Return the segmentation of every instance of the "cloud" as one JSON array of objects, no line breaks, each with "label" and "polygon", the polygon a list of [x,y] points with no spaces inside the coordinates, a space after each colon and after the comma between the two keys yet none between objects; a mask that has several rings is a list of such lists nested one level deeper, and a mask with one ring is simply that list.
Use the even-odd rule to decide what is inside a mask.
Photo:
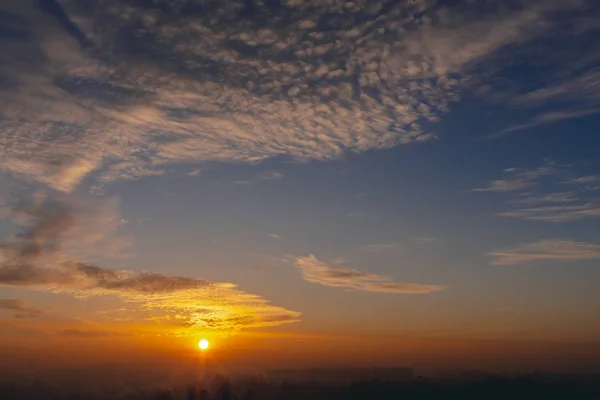
[{"label": "cloud", "polygon": [[434,237],[413,237],[413,239],[416,243],[425,245],[426,244],[432,244],[438,242],[438,239]]},{"label": "cloud", "polygon": [[132,239],[121,230],[126,222],[120,215],[118,210],[119,202],[114,198],[106,198],[101,200],[91,199],[84,199],[72,196],[57,194],[51,196],[43,193],[37,193],[29,204],[19,201],[10,211],[7,217],[15,224],[24,228],[23,232],[0,244],[0,248],[5,256],[15,250],[14,245],[19,243],[28,246],[20,256],[26,256],[27,250],[33,258],[40,256],[50,256],[57,252],[55,248],[61,247],[60,253],[66,254],[70,258],[83,259],[87,262],[94,262],[100,260],[119,259],[128,258],[130,254],[128,250],[132,243]]},{"label": "cloud", "polygon": [[561,183],[573,185],[577,185],[584,191],[589,192],[600,191],[600,174],[596,174],[592,175],[584,175],[573,177]]},{"label": "cloud", "polygon": [[272,234],[267,235],[270,237],[274,239],[280,239],[280,236],[276,234],[270,233]]},{"label": "cloud", "polygon": [[[519,57],[523,71],[528,71],[526,82],[508,79],[502,73],[492,74],[478,82],[484,96],[492,97],[494,101],[513,108],[525,117],[523,122],[515,124],[483,139],[489,139],[501,137],[510,133],[547,125],[562,121],[577,119],[594,115],[600,113],[600,97],[597,92],[600,87],[600,73],[597,67],[600,58],[599,47],[594,39],[600,27],[597,22],[600,10],[592,1],[577,1],[561,10],[554,8],[554,12],[560,13],[563,18],[555,19],[553,28],[548,27],[529,43],[534,50],[524,48],[504,55],[507,60]],[[550,11],[552,1],[540,1],[538,5]],[[572,46],[573,41],[585,45],[579,46]],[[490,68],[499,68],[496,66],[490,64]]]},{"label": "cloud", "polygon": [[[541,104],[545,104],[551,101],[557,101],[562,102],[571,100],[586,100],[591,103],[600,104],[600,97],[599,93],[600,85],[600,72],[596,69],[587,70],[587,69],[569,79],[554,83],[524,94],[512,100],[518,105],[523,106],[529,106]],[[548,116],[547,120],[553,120],[554,118]],[[568,117],[569,113],[564,115]],[[559,120],[562,118],[555,118]]]},{"label": "cloud", "polygon": [[100,330],[91,330],[69,329],[64,329],[56,332],[55,334],[60,337],[72,339],[89,339],[106,338],[110,338],[128,336],[130,336],[126,334],[121,332],[115,332]]},{"label": "cloud", "polygon": [[573,202],[579,200],[575,192],[557,192],[543,195],[535,196],[528,196],[516,199],[511,202],[518,204],[526,205],[543,204],[557,204],[568,203]]},{"label": "cloud", "polygon": [[379,243],[381,244],[376,244],[368,245],[363,247],[364,250],[369,251],[375,252],[388,250],[399,247],[397,243]]},{"label": "cloud", "polygon": [[280,172],[272,171],[267,171],[260,174],[259,178],[263,180],[272,181],[281,180],[284,176],[284,174]]},{"label": "cloud", "polygon": [[487,187],[471,189],[476,192],[512,192],[532,187],[538,184],[540,179],[546,177],[559,173],[558,169],[553,162],[546,162],[546,164],[535,169],[524,170],[513,168],[506,169],[504,172],[510,176],[505,179],[491,181]]},{"label": "cloud", "polygon": [[575,261],[600,259],[600,245],[583,242],[553,239],[547,239],[532,243],[522,244],[514,248],[488,253],[488,255],[496,258],[492,261],[492,265],[501,266],[511,266],[540,261]]},{"label": "cloud", "polygon": [[246,178],[248,179],[234,181],[233,183],[237,185],[250,186],[257,185],[263,181],[267,182],[272,181],[270,182],[277,181],[283,179],[284,175],[283,173],[274,171],[264,171],[259,173],[252,177]]},{"label": "cloud", "polygon": [[550,124],[556,122],[567,120],[576,119],[600,113],[600,108],[591,108],[593,109],[573,110],[562,110],[543,113],[537,116],[530,122],[523,124],[513,126],[505,129],[499,133],[488,136],[485,139],[491,139],[500,137],[506,134],[531,128]]},{"label": "cloud", "polygon": [[300,161],[337,159],[350,152],[363,152],[436,139],[436,133],[425,127],[437,122],[461,96],[462,89],[479,65],[507,46],[524,44],[553,26],[547,20],[554,11],[574,8],[583,3],[545,1],[518,8],[498,7],[499,2],[491,0],[449,7],[425,0],[406,2],[377,1],[344,3],[316,0],[260,3],[225,0],[208,9],[193,0],[162,2],[160,10],[149,3],[106,0],[45,1],[48,7],[34,7],[34,0],[6,0],[0,11],[9,17],[15,35],[1,37],[0,73],[4,78],[0,87],[0,169],[20,178],[39,182],[68,193],[86,179],[104,182],[163,174],[169,166],[223,162],[256,163],[270,158],[285,157]]},{"label": "cloud", "polygon": [[600,204],[594,204],[572,205],[545,206],[536,208],[525,208],[508,211],[497,214],[501,216],[551,222],[567,222],[590,218],[600,217]]},{"label": "cloud", "polygon": [[[526,170],[515,168],[506,169],[504,173],[510,176],[506,179],[492,181],[487,187],[473,190],[484,192],[509,192],[515,197],[508,201],[510,208],[496,215],[507,217],[558,223],[600,217],[600,197],[592,193],[596,190],[595,183],[599,181],[597,175],[585,175],[577,174],[572,166],[559,165],[551,161],[546,161],[544,165],[534,169]],[[569,192],[564,192],[565,185],[569,185]]]},{"label": "cloud", "polygon": [[[81,300],[96,296],[109,296],[127,304],[132,314],[138,314],[154,320],[167,320],[176,319],[183,330],[212,329],[233,330],[278,325],[298,320],[299,313],[271,305],[261,297],[243,292],[230,283],[217,283],[195,278],[174,276],[147,271],[132,271],[108,269],[76,260],[65,248],[73,232],[81,232],[81,224],[89,220],[88,216],[78,214],[79,210],[72,208],[70,203],[40,196],[36,201],[27,206],[18,207],[16,212],[21,214],[23,231],[0,243],[0,285],[19,288],[69,294]],[[94,238],[94,232],[79,236],[84,242]]]},{"label": "cloud", "polygon": [[444,289],[444,286],[434,285],[427,285],[393,281],[389,278],[371,273],[363,272],[352,269],[332,267],[318,260],[315,256],[311,254],[307,257],[297,257],[295,260],[295,266],[301,270],[304,280],[326,286],[350,288],[356,290],[371,292],[402,294],[427,294]]},{"label": "cloud", "polygon": [[44,310],[32,307],[25,302],[21,300],[17,299],[0,299],[0,311],[4,310],[9,311],[14,313],[14,318],[26,319],[33,318],[37,318],[43,314]]}]

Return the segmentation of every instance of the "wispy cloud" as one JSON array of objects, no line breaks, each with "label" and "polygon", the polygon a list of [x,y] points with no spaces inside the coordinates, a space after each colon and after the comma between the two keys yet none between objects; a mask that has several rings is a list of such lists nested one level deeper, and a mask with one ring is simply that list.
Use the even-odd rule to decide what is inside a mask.
[{"label": "wispy cloud", "polygon": [[263,180],[272,181],[281,180],[284,176],[284,174],[280,172],[274,171],[266,171],[262,173],[261,173],[259,177],[259,178]]},{"label": "wispy cloud", "polygon": [[563,110],[544,113],[537,116],[530,122],[523,124],[513,126],[505,129],[499,133],[488,136],[484,139],[491,139],[500,137],[513,132],[524,130],[535,127],[546,125],[565,120],[570,120],[597,114],[600,113],[600,108],[591,108],[593,109],[573,110]]},{"label": "wispy cloud", "polygon": [[[551,51],[535,53],[536,62],[545,65],[542,69],[534,65],[535,74],[528,79],[525,88],[504,79],[497,80],[503,87],[512,86],[512,90],[505,91],[504,103],[520,110],[527,110],[525,121],[508,127],[498,133],[486,137],[487,139],[500,137],[510,133],[569,120],[592,116],[600,113],[600,98],[598,94],[600,86],[600,72],[597,67],[600,60],[599,52],[600,48],[593,39],[597,33],[598,25],[589,20],[598,20],[599,10],[591,1],[572,2],[574,7],[566,11],[568,16],[562,26],[548,31],[544,39],[554,44]],[[571,39],[587,45],[583,46],[563,46],[562,43],[571,43]]]},{"label": "wispy cloud", "polygon": [[40,316],[44,313],[44,310],[37,308],[31,306],[22,300],[18,299],[0,299],[0,311],[8,311],[12,313],[14,318],[27,319],[32,318],[36,318]]},{"label": "wispy cloud", "polygon": [[504,266],[511,266],[540,261],[574,261],[600,259],[600,245],[583,242],[553,239],[547,239],[532,243],[522,244],[513,248],[489,253],[487,254],[494,258],[491,265]]},{"label": "wispy cloud", "polygon": [[[299,313],[269,304],[266,300],[239,290],[232,283],[216,283],[196,278],[173,276],[152,272],[114,270],[79,261],[64,248],[73,231],[80,231],[80,226],[87,217],[79,214],[67,203],[48,198],[41,198],[32,204],[18,209],[21,214],[23,228],[22,232],[0,243],[0,285],[58,293],[65,293],[81,299],[97,296],[110,296],[130,305],[131,314],[150,315],[153,320],[167,320],[176,319],[183,330],[206,329],[234,330],[253,327],[274,326],[298,320]],[[81,239],[93,237],[93,232],[89,233]]]},{"label": "wispy cloud", "polygon": [[591,204],[573,205],[568,205],[546,206],[535,208],[526,208],[516,209],[500,213],[497,215],[508,217],[559,223],[560,222],[567,222],[590,218],[595,218],[600,217],[600,203],[589,203]]},{"label": "wispy cloud", "polygon": [[280,236],[276,234],[272,233],[268,235],[270,236],[269,237],[273,238],[274,239],[280,239]]},{"label": "wispy cloud", "polygon": [[367,251],[375,252],[388,250],[397,248],[400,245],[397,243],[380,243],[378,244],[374,244],[368,245],[363,247],[364,250]]},{"label": "wispy cloud", "polygon": [[[534,105],[545,104],[550,101],[558,101],[562,102],[572,100],[586,100],[593,103],[600,103],[600,97],[599,91],[600,87],[600,71],[596,69],[586,69],[575,74],[570,79],[554,82],[541,88],[536,89],[513,99],[516,104],[522,106],[530,106]],[[568,112],[562,115],[568,116],[574,112]],[[561,113],[557,113],[558,117],[555,119],[560,119]],[[555,118],[549,117],[550,121]],[[585,113],[586,109],[581,111]],[[554,114],[545,114],[548,115],[556,115]]]},{"label": "wispy cloud", "polygon": [[257,185],[264,181],[265,182],[272,182],[281,180],[284,176],[283,172],[271,171],[264,171],[259,173],[252,177],[249,177],[246,179],[234,181],[234,184],[238,185],[249,186]]},{"label": "wispy cloud", "polygon": [[70,329],[65,329],[55,332],[56,336],[72,339],[87,339],[110,338],[131,336],[122,332],[117,332],[102,330],[92,330]]},{"label": "wispy cloud", "polygon": [[533,169],[525,169],[509,168],[503,172],[509,176],[507,178],[498,180],[492,180],[487,187],[472,189],[476,192],[512,192],[529,188],[538,184],[540,179],[557,174],[559,171],[553,162],[547,162],[546,165]]},{"label": "wispy cloud", "polygon": [[593,192],[600,191],[600,174],[595,174],[591,175],[584,175],[572,177],[566,181],[560,182],[564,184],[577,185],[583,190],[589,192]]},{"label": "wispy cloud", "polygon": [[[526,170],[515,168],[507,169],[503,172],[509,176],[505,179],[492,181],[487,187],[473,190],[485,192],[509,192],[514,197],[508,201],[510,209],[496,214],[500,216],[558,223],[600,217],[600,198],[592,193],[595,191],[595,182],[600,182],[598,175],[584,175],[576,174],[571,166],[559,165],[550,161],[546,161],[545,165],[536,169]],[[563,191],[567,186],[570,191]]]},{"label": "wispy cloud", "polygon": [[444,289],[444,287],[439,285],[427,285],[412,283],[394,281],[389,278],[379,275],[346,268],[332,267],[320,261],[313,254],[306,257],[297,257],[295,260],[296,267],[301,270],[304,280],[314,283],[327,286],[348,288],[361,291],[400,294],[427,294]]},{"label": "wispy cloud", "polygon": [[[14,29],[23,34],[2,39],[6,44],[1,56],[2,73],[9,85],[0,87],[0,169],[22,178],[41,182],[61,191],[71,191],[87,177],[104,182],[162,174],[169,165],[220,161],[254,163],[274,157],[287,157],[298,161],[338,159],[348,151],[361,152],[432,140],[437,136],[423,127],[438,120],[461,95],[461,88],[479,64],[507,45],[525,43],[553,25],[546,20],[551,11],[577,7],[573,2],[538,2],[518,10],[500,7],[492,0],[448,7],[430,1],[333,3],[316,0],[283,3],[277,8],[268,8],[268,18],[255,18],[267,9],[225,0],[209,10],[197,8],[193,1],[164,2],[161,13],[141,2],[82,0],[55,3],[54,12],[39,11],[32,0],[3,2],[3,12],[14,17]],[[225,24],[221,15],[233,16]]]},{"label": "wispy cloud", "polygon": [[413,237],[413,239],[416,243],[425,245],[426,244],[432,244],[438,242],[438,238],[432,237]]},{"label": "wispy cloud", "polygon": [[557,204],[568,203],[573,202],[579,200],[575,192],[557,192],[536,196],[528,196],[524,195],[523,197],[513,200],[512,203],[525,205],[546,204]]},{"label": "wispy cloud", "polygon": [[188,176],[197,176],[201,174],[202,172],[203,171],[199,169],[195,169],[187,173]]},{"label": "wispy cloud", "polygon": [[578,184],[593,183],[600,182],[600,174],[597,174],[593,175],[581,176],[573,178],[567,182],[566,183]]}]

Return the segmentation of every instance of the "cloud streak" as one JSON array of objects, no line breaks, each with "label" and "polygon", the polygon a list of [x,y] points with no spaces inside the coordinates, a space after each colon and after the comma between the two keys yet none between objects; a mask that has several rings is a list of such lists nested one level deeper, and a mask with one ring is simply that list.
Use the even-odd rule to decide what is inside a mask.
[{"label": "cloud streak", "polygon": [[564,261],[568,262],[600,259],[600,245],[583,242],[553,239],[545,239],[537,242],[522,244],[510,249],[488,253],[488,255],[494,258],[491,264],[498,266],[512,266],[541,261]]},{"label": "cloud streak", "polygon": [[24,319],[37,318],[41,316],[44,312],[44,310],[32,307],[25,302],[21,300],[17,299],[0,299],[0,312],[1,310],[12,312],[14,318]]},{"label": "cloud streak", "polygon": [[295,265],[302,273],[303,279],[309,282],[332,287],[340,287],[369,292],[397,294],[429,294],[444,289],[444,287],[439,285],[427,285],[412,283],[394,281],[389,278],[379,275],[346,268],[332,267],[318,260],[313,254],[306,257],[297,257],[295,260]]},{"label": "cloud streak", "polygon": [[362,248],[366,251],[375,252],[390,250],[398,247],[398,243],[380,243],[378,244],[374,244],[365,246]]},{"label": "cloud streak", "polygon": [[438,238],[434,237],[413,237],[413,240],[418,244],[424,245],[437,243],[438,242]]},{"label": "cloud streak", "polygon": [[[600,198],[593,193],[597,188],[597,183],[599,179],[597,175],[584,175],[576,174],[571,166],[563,166],[547,160],[543,166],[528,170],[512,168],[503,171],[510,176],[504,179],[491,181],[487,187],[472,190],[478,192],[505,192],[514,197],[508,202],[510,209],[496,214],[500,216],[556,223],[561,223],[600,217]],[[564,191],[566,187],[570,191]]]},{"label": "cloud streak", "polygon": [[497,215],[501,216],[557,223],[574,221],[600,217],[600,204],[596,203],[590,203],[579,205],[564,205],[546,206],[535,208],[524,208],[507,211]]},{"label": "cloud streak", "polygon": [[538,184],[542,178],[554,175],[560,172],[554,165],[552,162],[547,162],[546,165],[539,167],[535,169],[523,170],[515,168],[510,168],[504,171],[505,173],[509,175],[507,178],[498,180],[492,180],[487,187],[473,189],[474,192],[513,192],[529,188]]},{"label": "cloud streak", "polygon": [[42,198],[32,204],[17,210],[25,215],[22,232],[0,243],[0,285],[5,286],[69,294],[81,300],[96,296],[110,296],[130,305],[131,313],[141,315],[152,320],[172,324],[175,320],[183,332],[204,329],[234,330],[278,325],[298,320],[299,313],[271,305],[261,297],[243,292],[230,283],[217,283],[195,278],[174,276],[146,271],[111,270],[73,259],[63,248],[65,241],[85,217],[77,214],[68,204],[48,198]]},{"label": "cloud streak", "polygon": [[64,329],[54,333],[59,337],[71,339],[91,339],[106,338],[125,337],[130,335],[119,332],[115,332],[102,330],[92,330],[70,329]]}]

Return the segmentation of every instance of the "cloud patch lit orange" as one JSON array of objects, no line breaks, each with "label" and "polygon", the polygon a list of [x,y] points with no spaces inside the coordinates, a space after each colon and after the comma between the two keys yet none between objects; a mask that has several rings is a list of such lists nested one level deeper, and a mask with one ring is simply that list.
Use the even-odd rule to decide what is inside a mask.
[{"label": "cloud patch lit orange", "polygon": [[298,320],[299,313],[269,304],[267,300],[240,290],[232,283],[217,283],[195,278],[174,276],[157,273],[108,269],[71,259],[62,247],[63,242],[84,218],[72,209],[68,203],[41,197],[31,205],[20,209],[20,213],[25,214],[25,225],[22,232],[0,243],[1,256],[0,263],[0,285],[46,291],[56,293],[67,293],[81,299],[93,296],[110,296],[130,305],[133,315],[137,312],[146,319],[177,326],[181,330],[207,329],[234,330],[278,325]]}]

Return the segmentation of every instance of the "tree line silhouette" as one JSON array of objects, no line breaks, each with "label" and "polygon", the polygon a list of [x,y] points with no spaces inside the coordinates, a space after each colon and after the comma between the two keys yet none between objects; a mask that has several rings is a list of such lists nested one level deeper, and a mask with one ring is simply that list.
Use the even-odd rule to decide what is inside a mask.
[{"label": "tree line silhouette", "polygon": [[360,381],[344,383],[314,382],[269,381],[262,378],[255,378],[234,382],[227,377],[217,376],[212,381],[193,384],[186,387],[160,388],[153,390],[130,391],[126,393],[90,393],[65,387],[58,388],[40,384],[30,384],[6,383],[0,384],[0,399],[5,400],[177,400],[369,400],[414,400],[447,399],[476,400],[535,399],[551,400],[555,399],[582,400],[600,400],[600,375],[593,375],[576,377],[558,377],[538,375],[526,375],[519,377],[492,376],[477,380],[428,379],[420,377],[403,382],[379,380]]}]

